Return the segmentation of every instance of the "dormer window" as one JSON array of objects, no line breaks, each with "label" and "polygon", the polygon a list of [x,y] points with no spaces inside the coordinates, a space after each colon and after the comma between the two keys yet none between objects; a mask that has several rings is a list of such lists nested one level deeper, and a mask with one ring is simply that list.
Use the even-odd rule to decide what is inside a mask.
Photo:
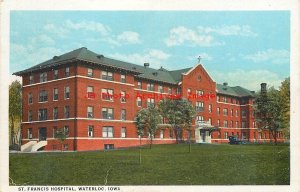
[{"label": "dormer window", "polygon": [[44,72],[40,74],[40,82],[46,82],[47,80],[47,72]]},{"label": "dormer window", "polygon": [[29,80],[29,84],[33,84],[34,82],[34,76],[32,75],[30,75]]},{"label": "dormer window", "polygon": [[66,67],[65,70],[65,77],[68,77],[70,75],[70,71],[69,67]]},{"label": "dormer window", "polygon": [[89,77],[93,77],[93,69],[92,68],[88,68],[88,71],[87,76]]},{"label": "dormer window", "polygon": [[123,74],[121,74],[121,81],[122,83],[126,83],[126,76]]}]

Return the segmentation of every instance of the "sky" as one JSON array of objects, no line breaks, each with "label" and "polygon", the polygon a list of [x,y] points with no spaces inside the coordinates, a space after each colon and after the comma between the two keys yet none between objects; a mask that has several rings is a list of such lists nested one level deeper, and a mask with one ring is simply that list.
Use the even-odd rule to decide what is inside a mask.
[{"label": "sky", "polygon": [[260,89],[260,83],[265,82],[270,86],[278,87],[284,79],[290,76],[290,13],[286,11],[11,11],[10,18],[10,73],[25,69],[40,63],[53,57],[81,47],[86,47],[90,50],[108,57],[141,65],[146,62],[150,63],[150,67],[155,68],[163,67],[169,70],[173,70],[195,66],[198,62],[197,58],[201,56],[201,63],[216,83],[226,82],[231,86],[241,86],[256,91]]}]

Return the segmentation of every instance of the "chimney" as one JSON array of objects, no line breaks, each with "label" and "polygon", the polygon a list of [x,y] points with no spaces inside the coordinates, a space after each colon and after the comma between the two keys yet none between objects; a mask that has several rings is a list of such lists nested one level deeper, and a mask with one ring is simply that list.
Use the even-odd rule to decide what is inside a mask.
[{"label": "chimney", "polygon": [[266,94],[267,92],[267,87],[266,89],[267,85],[266,83],[261,83],[261,92],[262,94]]},{"label": "chimney", "polygon": [[148,63],[144,63],[144,67],[146,68],[149,67],[150,64]]}]

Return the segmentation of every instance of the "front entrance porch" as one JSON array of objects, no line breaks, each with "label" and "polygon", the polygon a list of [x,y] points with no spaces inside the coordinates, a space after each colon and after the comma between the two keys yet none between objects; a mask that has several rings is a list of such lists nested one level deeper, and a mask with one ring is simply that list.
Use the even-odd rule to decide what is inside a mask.
[{"label": "front entrance porch", "polygon": [[195,130],[195,139],[196,143],[211,143],[211,133],[215,131],[220,131],[220,128],[216,127],[211,125],[210,122],[200,121],[198,121]]}]

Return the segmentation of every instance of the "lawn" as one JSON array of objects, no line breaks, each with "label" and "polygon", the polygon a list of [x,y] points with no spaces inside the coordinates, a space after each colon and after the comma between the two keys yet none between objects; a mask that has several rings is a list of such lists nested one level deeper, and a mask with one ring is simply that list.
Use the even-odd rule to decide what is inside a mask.
[{"label": "lawn", "polygon": [[80,152],[67,152],[63,153],[59,152],[26,154],[10,154],[10,178],[18,185],[103,185],[106,183],[108,185],[248,185],[252,184],[263,185],[288,185],[290,180],[289,149],[289,145],[219,145],[197,144],[192,145],[192,152],[188,153],[188,145],[184,144],[175,144],[171,145],[155,145],[150,149],[146,147],[142,149],[142,165],[139,164],[139,149],[134,148],[130,149],[108,151]]}]

